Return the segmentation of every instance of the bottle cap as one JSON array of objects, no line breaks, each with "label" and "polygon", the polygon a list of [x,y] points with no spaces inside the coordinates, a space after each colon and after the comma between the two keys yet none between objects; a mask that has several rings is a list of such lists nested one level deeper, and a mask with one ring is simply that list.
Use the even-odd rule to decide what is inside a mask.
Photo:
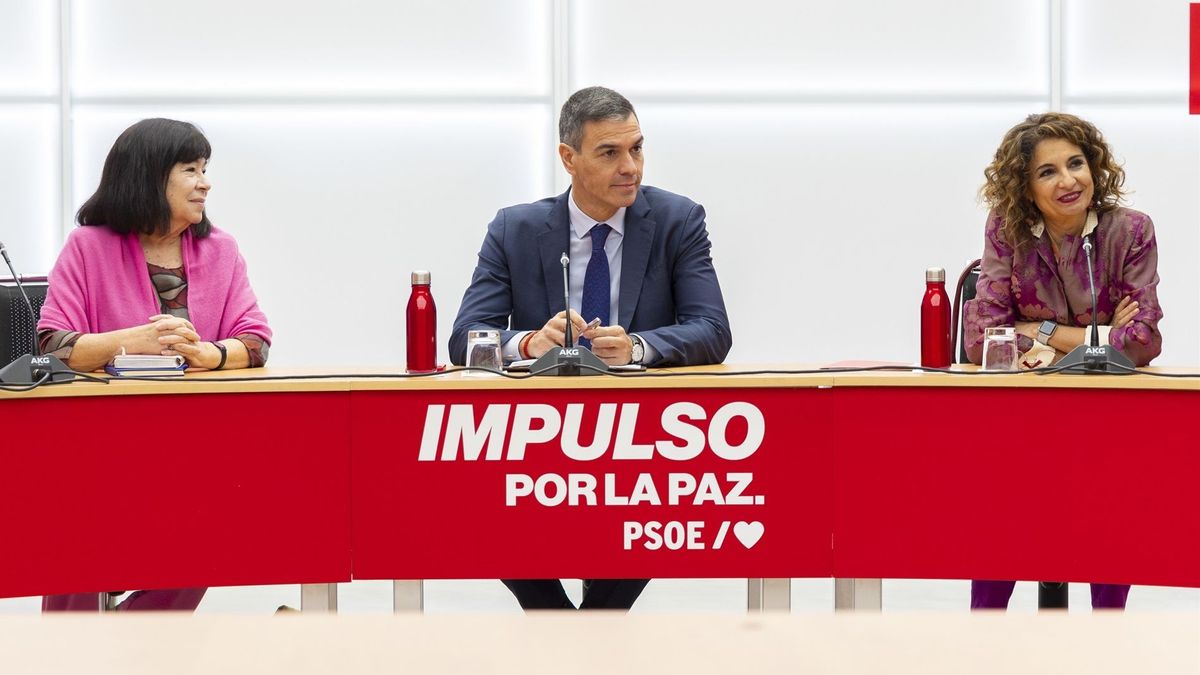
[{"label": "bottle cap", "polygon": [[945,282],[945,269],[938,267],[932,267],[926,269],[925,278],[926,282]]},{"label": "bottle cap", "polygon": [[429,285],[431,282],[431,273],[425,269],[411,272],[411,283],[414,285]]}]

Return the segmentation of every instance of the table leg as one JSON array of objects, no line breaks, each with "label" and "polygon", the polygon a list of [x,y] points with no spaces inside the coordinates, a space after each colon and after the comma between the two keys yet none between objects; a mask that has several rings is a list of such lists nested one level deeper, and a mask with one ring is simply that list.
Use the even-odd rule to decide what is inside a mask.
[{"label": "table leg", "polygon": [[835,589],[835,611],[881,611],[882,603],[882,579],[834,579]]},{"label": "table leg", "polygon": [[337,613],[337,583],[332,584],[301,584],[301,612],[322,612]]},{"label": "table leg", "polygon": [[747,606],[748,612],[762,612],[766,611],[781,612],[790,612],[791,578],[748,578]]},{"label": "table leg", "polygon": [[408,612],[423,613],[424,595],[423,580],[393,580],[393,613],[403,613]]}]

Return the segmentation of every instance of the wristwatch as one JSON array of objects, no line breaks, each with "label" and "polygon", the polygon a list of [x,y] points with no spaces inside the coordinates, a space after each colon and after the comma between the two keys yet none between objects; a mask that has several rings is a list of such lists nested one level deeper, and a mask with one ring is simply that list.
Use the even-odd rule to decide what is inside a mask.
[{"label": "wristwatch", "polygon": [[630,363],[633,364],[640,364],[645,356],[645,348],[642,340],[637,334],[631,334],[632,347]]},{"label": "wristwatch", "polygon": [[1052,321],[1047,320],[1041,323],[1038,330],[1038,341],[1045,345],[1049,345],[1050,340],[1059,325]]}]

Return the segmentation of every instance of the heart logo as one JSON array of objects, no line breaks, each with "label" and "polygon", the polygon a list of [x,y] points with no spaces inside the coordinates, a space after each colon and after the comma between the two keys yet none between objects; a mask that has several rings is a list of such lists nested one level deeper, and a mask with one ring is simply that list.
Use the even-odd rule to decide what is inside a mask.
[{"label": "heart logo", "polygon": [[749,522],[739,521],[734,525],[733,530],[735,536],[747,549],[751,549],[756,545],[763,535],[765,530],[764,526],[760,521]]}]

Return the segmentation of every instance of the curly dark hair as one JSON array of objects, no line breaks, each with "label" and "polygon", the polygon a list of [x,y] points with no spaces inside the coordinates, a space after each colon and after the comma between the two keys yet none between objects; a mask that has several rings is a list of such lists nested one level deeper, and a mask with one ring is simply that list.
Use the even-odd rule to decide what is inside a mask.
[{"label": "curly dark hair", "polygon": [[1043,216],[1029,195],[1030,163],[1037,144],[1044,139],[1064,139],[1080,147],[1084,153],[1094,184],[1093,198],[1090,207],[1102,214],[1117,207],[1125,197],[1122,187],[1125,177],[1124,171],[1114,158],[1100,131],[1092,124],[1076,116],[1059,112],[1048,112],[1029,116],[1006,133],[990,164],[984,171],[986,181],[980,190],[980,196],[993,212],[1003,217],[1002,233],[1007,243],[1015,248],[1023,248],[1034,241],[1030,228]]}]

